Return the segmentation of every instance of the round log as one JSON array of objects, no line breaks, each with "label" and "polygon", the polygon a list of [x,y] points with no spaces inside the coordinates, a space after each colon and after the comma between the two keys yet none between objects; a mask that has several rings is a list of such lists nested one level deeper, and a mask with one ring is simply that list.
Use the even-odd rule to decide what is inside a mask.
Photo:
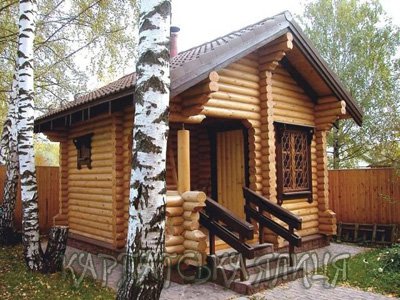
[{"label": "round log", "polygon": [[261,110],[260,109],[259,105],[248,104],[246,103],[234,102],[225,100],[217,99],[210,99],[206,104],[206,106],[229,109],[233,109],[238,110],[253,112],[258,112]]},{"label": "round log", "polygon": [[208,77],[210,81],[214,82],[218,82],[220,80],[220,76],[219,75],[216,71],[212,71],[212,73],[211,71]]},{"label": "round log", "polygon": [[192,220],[194,221],[184,221],[183,224],[184,229],[189,230],[194,230],[199,229],[199,223],[200,222]]},{"label": "round log", "polygon": [[178,195],[167,195],[166,204],[167,207],[181,207],[184,201],[182,197]]},{"label": "round log", "polygon": [[315,115],[317,119],[320,118],[331,116],[335,117],[338,116],[342,115],[346,113],[346,109],[342,107],[338,108],[329,110],[321,111],[316,112]]},{"label": "round log", "polygon": [[250,67],[254,69],[257,69],[258,65],[258,61],[256,60],[250,59],[247,57],[246,57],[239,59],[237,62],[237,63]]},{"label": "round log", "polygon": [[168,235],[166,236],[165,245],[168,246],[182,245],[184,241],[184,237],[180,236],[174,236]]},{"label": "round log", "polygon": [[186,240],[201,241],[206,240],[207,237],[202,231],[198,230],[195,230],[191,231],[185,231],[184,236],[184,237]]},{"label": "round log", "polygon": [[184,202],[183,207],[184,210],[187,211],[193,212],[197,212],[203,209],[204,206],[205,208],[205,204],[204,203],[196,202]]},{"label": "round log", "polygon": [[229,66],[227,68],[220,70],[217,72],[221,75],[236,78],[243,79],[249,81],[251,81],[257,83],[259,82],[259,76],[252,74],[250,74],[245,72],[239,71],[232,69],[231,70]]},{"label": "round log", "polygon": [[259,73],[258,69],[251,67],[238,63],[231,63],[228,68],[234,70],[239,71],[250,74],[255,75],[257,76]]},{"label": "round log", "polygon": [[221,83],[224,83],[236,86],[248,88],[253,89],[259,89],[259,84],[255,82],[246,80],[245,79],[241,79],[234,77],[227,76],[221,75],[219,79],[220,84]]},{"label": "round log", "polygon": [[220,91],[218,92],[214,92],[209,95],[210,98],[215,99],[219,99],[245,103],[257,105],[260,103],[259,99],[256,97],[243,95],[235,93],[232,93]]},{"label": "round log", "polygon": [[187,191],[182,194],[182,199],[183,197],[184,201],[195,202],[204,202],[206,199],[207,198],[205,193],[200,191]]},{"label": "round log", "polygon": [[186,248],[182,245],[176,245],[172,246],[166,246],[165,249],[166,253],[171,254],[180,254],[184,253],[185,249]]},{"label": "round log", "polygon": [[207,94],[211,92],[214,92],[219,90],[219,84],[216,82],[212,81],[204,84],[197,85],[187,90],[180,95],[183,97],[189,97],[202,94]]},{"label": "round log", "polygon": [[184,218],[180,216],[176,217],[168,217],[167,220],[167,224],[171,226],[175,226],[180,225],[184,223]]},{"label": "round log", "polygon": [[166,207],[166,216],[169,217],[181,216],[183,213],[183,208],[181,207]]},{"label": "round log", "polygon": [[187,251],[187,249],[191,250],[198,251],[202,252],[206,250],[207,246],[207,244],[205,240],[201,241],[185,240],[183,244],[183,245]]},{"label": "round log", "polygon": [[215,117],[225,118],[240,119],[244,119],[259,120],[260,118],[260,114],[255,112],[248,112],[237,110],[230,109],[220,108],[205,106],[203,112],[206,116]]}]

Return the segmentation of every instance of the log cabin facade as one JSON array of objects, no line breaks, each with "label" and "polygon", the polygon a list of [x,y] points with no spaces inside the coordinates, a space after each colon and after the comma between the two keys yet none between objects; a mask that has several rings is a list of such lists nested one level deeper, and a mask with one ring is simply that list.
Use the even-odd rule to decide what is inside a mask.
[{"label": "log cabin facade", "polygon": [[[193,259],[193,264],[203,264],[207,245],[214,250],[201,228],[203,209],[206,205],[206,196],[217,202],[209,202],[211,215],[213,210],[227,211],[244,223],[252,222],[261,242],[269,242],[281,247],[285,245],[284,239],[274,231],[257,224],[250,214],[259,212],[268,216],[268,211],[255,210],[243,195],[243,186],[250,193],[261,196],[298,218],[302,222],[293,233],[302,238],[313,236],[330,236],[336,234],[336,219],[328,204],[327,133],[338,119],[351,118],[360,125],[362,120],[361,111],[338,79],[330,70],[288,12],[280,14],[181,53],[171,59],[170,133],[168,140],[167,175],[167,225],[166,252],[178,256],[194,250],[200,255]],[[60,212],[54,219],[55,224],[69,225],[71,238],[114,250],[122,250],[126,243],[132,138],[135,74],[130,74],[106,86],[82,96],[58,110],[42,116],[35,121],[35,132],[43,132],[53,141],[60,142]],[[210,243],[215,241],[214,235],[210,235]],[[271,217],[280,226],[283,222]]]}]

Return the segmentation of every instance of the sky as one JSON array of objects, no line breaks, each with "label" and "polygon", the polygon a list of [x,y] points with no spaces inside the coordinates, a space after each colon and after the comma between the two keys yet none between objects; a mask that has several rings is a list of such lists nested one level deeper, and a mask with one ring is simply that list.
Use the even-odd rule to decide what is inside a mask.
[{"label": "sky", "polygon": [[[223,35],[284,11],[289,10],[293,15],[302,13],[303,0],[247,0],[243,1],[235,0],[172,0],[172,24],[181,28],[179,35],[178,51],[182,51],[206,42]],[[400,26],[400,0],[381,0],[384,9],[397,25]]]},{"label": "sky", "polygon": [[[294,17],[297,13],[301,16],[305,0],[202,0],[172,0],[172,25],[180,27],[178,42],[178,51],[182,51],[201,44],[216,38],[287,10],[289,10]],[[400,26],[400,0],[380,0],[384,9],[397,25]],[[92,76],[88,84],[88,88],[92,90],[101,86],[133,71],[134,65],[120,71],[124,72],[108,79],[106,75],[102,82],[96,76]]]}]

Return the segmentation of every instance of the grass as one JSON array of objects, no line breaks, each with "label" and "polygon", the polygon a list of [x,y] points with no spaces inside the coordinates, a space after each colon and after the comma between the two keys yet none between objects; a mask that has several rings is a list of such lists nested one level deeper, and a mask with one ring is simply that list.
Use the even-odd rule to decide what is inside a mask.
[{"label": "grass", "polygon": [[90,278],[85,278],[79,286],[75,286],[74,282],[69,272],[45,275],[27,271],[24,262],[21,245],[10,247],[0,247],[0,299],[4,300],[9,299],[82,299],[115,299],[115,291],[101,286],[102,285]]},{"label": "grass", "polygon": [[[343,276],[343,272],[337,276],[337,283],[350,286],[357,287],[363,290],[385,294],[397,297],[400,297],[400,269],[399,265],[400,261],[400,245],[389,248],[379,248],[359,254],[351,258],[347,261],[346,276]],[[327,275],[331,283],[337,274],[337,269],[334,264],[330,264],[327,269]],[[337,262],[336,266],[343,266],[343,260]]]}]

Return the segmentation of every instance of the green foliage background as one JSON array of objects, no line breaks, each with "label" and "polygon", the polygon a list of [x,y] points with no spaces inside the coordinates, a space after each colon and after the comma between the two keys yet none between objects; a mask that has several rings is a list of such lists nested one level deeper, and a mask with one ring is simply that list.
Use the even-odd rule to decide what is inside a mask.
[{"label": "green foliage background", "polygon": [[[134,65],[133,60],[135,56],[135,26],[137,9],[135,0],[45,0],[38,2],[37,30],[35,40],[35,96],[36,107],[39,112],[46,112],[50,109],[54,109],[64,104],[78,93],[87,92],[87,81],[95,75],[99,80],[108,80],[124,73],[126,68]],[[14,70],[17,45],[17,33],[18,1],[12,0],[2,0],[0,6],[0,121],[2,125],[7,109],[6,100],[10,89]],[[78,53],[81,59],[76,60]]]},{"label": "green foliage background", "polygon": [[399,70],[400,62],[399,58],[400,34],[399,28],[393,24],[383,10],[381,4],[376,0],[361,1],[351,0],[320,0],[307,2],[303,14],[300,18],[303,28],[333,71],[337,74],[364,111],[364,118],[363,125],[360,129],[352,120],[340,121],[338,130],[333,130],[328,140],[332,150],[337,150],[337,158],[330,160],[331,166],[335,168],[355,167],[361,162],[376,165],[395,165],[400,163],[400,131]]}]

